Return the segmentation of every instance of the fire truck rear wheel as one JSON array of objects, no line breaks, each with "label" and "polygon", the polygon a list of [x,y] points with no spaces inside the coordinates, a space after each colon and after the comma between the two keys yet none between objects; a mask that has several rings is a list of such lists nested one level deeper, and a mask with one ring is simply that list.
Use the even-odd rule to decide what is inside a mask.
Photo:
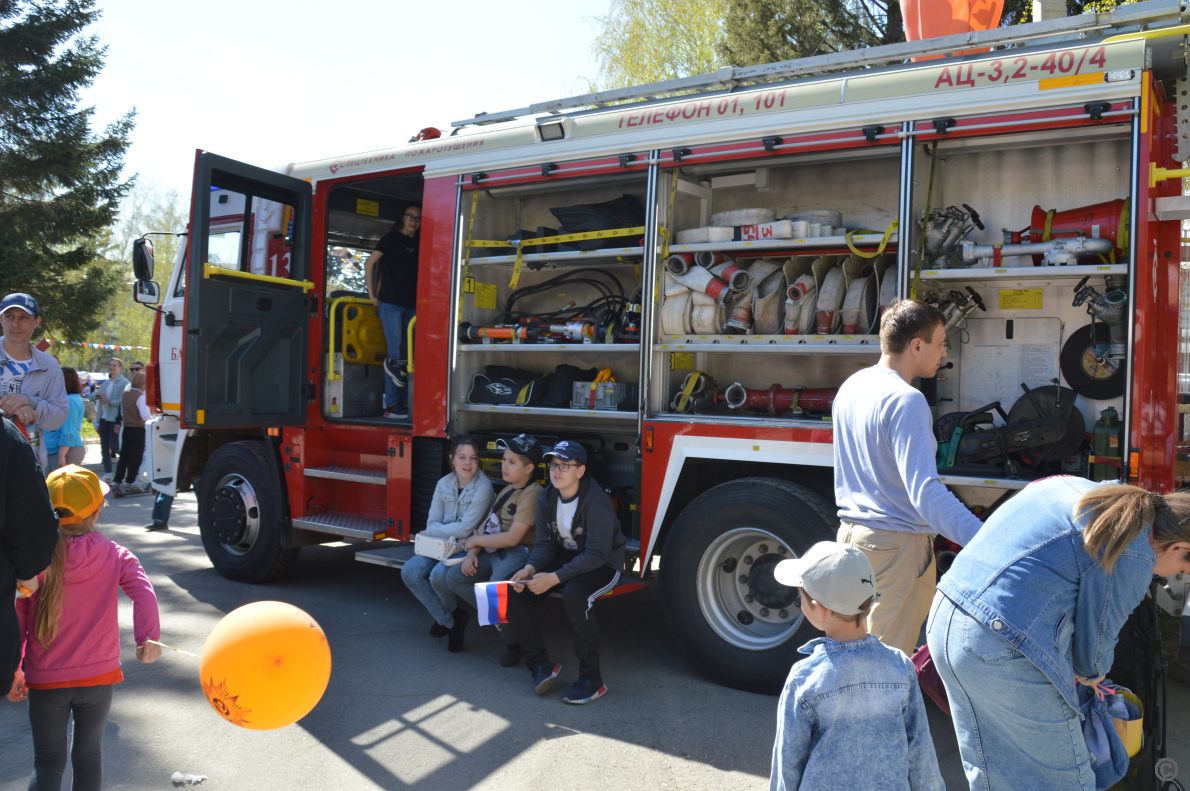
[{"label": "fire truck rear wheel", "polygon": [[802,657],[795,650],[818,632],[803,617],[795,591],[776,582],[772,569],[783,559],[800,555],[818,541],[835,539],[838,524],[834,509],[821,496],[804,486],[779,479],[751,478],[724,483],[701,494],[681,512],[665,540],[658,583],[669,628],[711,678],[724,685],[752,691],[778,693],[793,663]]},{"label": "fire truck rear wheel", "polygon": [[298,548],[287,549],[280,546],[282,497],[270,475],[266,448],[258,441],[238,441],[222,446],[212,455],[203,472],[199,500],[199,525],[203,546],[215,569],[223,576],[234,581],[250,583],[270,582],[282,576],[292,565],[298,554]]}]

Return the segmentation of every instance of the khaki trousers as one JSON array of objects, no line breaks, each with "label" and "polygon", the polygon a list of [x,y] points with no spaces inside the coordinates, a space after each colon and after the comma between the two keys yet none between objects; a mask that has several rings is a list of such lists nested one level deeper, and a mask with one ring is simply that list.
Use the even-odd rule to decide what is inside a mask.
[{"label": "khaki trousers", "polygon": [[933,548],[934,535],[871,528],[842,521],[836,540],[857,547],[868,557],[876,576],[876,585],[879,596],[872,606],[867,623],[868,632],[878,637],[882,643],[899,649],[911,656],[916,649],[921,628],[928,615],[936,589],[936,569]]}]

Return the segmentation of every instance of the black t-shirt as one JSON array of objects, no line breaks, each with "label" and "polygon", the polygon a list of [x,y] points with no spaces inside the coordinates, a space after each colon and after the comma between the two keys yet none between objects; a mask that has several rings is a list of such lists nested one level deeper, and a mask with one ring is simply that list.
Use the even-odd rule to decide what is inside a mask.
[{"label": "black t-shirt", "polygon": [[379,281],[375,293],[380,302],[414,309],[416,304],[419,246],[419,236],[409,237],[395,228],[379,240],[376,251],[382,254],[375,266],[373,276]]}]

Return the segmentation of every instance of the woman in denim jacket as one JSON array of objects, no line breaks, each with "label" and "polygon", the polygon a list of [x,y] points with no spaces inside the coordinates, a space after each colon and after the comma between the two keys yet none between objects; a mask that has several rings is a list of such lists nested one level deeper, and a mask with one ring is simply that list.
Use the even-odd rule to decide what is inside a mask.
[{"label": "woman in denim jacket", "polygon": [[1190,494],[1153,495],[1137,487],[1062,476],[1034,482],[996,511],[940,581],[927,624],[929,649],[946,688],[964,767],[971,789],[1094,789],[1096,784],[1081,727],[1076,682],[1095,686],[1111,667],[1118,635],[1127,618],[1143,599],[1152,577],[1190,571]]},{"label": "woman in denim jacket", "polygon": [[[477,443],[469,434],[455,437],[449,448],[449,460],[452,471],[438,481],[434,492],[425,530],[427,535],[439,538],[462,538],[473,534],[489,514],[495,495],[493,486],[481,470]],[[431,558],[415,555],[401,569],[402,580],[435,619],[429,633],[436,637],[450,635],[448,649],[455,653],[461,649],[468,612],[458,606],[457,598],[446,584],[446,564]]]}]

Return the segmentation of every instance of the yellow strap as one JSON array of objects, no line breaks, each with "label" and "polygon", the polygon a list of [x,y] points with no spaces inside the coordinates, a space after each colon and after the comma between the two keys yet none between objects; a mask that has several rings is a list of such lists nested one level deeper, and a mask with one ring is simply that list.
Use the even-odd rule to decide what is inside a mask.
[{"label": "yellow strap", "polygon": [[519,277],[521,276],[523,260],[523,246],[520,244],[516,244],[516,257],[511,280],[509,286],[510,290],[515,290],[519,281]]},{"label": "yellow strap", "polygon": [[[1124,200],[1118,226],[1116,247],[1122,251],[1126,252],[1129,244],[1130,198]],[[1112,253],[1113,263],[1115,258],[1113,249]]]},{"label": "yellow strap", "polygon": [[604,382],[616,382],[610,368],[606,368],[599,371],[592,384]]},{"label": "yellow strap", "polygon": [[472,246],[470,243],[474,229],[475,217],[479,193],[477,190],[473,195],[468,228],[467,240],[465,258],[465,265],[464,278],[470,274],[468,270]]},{"label": "yellow strap", "polygon": [[695,371],[687,376],[678,405],[677,411],[680,413],[685,413],[691,395],[700,377],[706,375],[700,371]]},{"label": "yellow strap", "polygon": [[501,240],[468,240],[466,243],[468,247],[499,247],[534,246],[595,239],[611,238],[641,234],[645,229],[643,225],[635,227],[585,232],[547,237],[511,241]]},{"label": "yellow strap", "polygon": [[1056,211],[1051,209],[1047,212],[1045,224],[1043,231],[1043,237],[1042,242],[1051,241],[1052,222],[1055,212]]},{"label": "yellow strap", "polygon": [[856,248],[853,242],[853,236],[878,233],[878,231],[862,229],[853,230],[845,234],[845,239],[848,246],[853,253],[864,258],[874,258],[883,253],[892,235],[897,228],[899,221],[895,220],[887,227],[878,248],[874,253],[865,253]]}]

